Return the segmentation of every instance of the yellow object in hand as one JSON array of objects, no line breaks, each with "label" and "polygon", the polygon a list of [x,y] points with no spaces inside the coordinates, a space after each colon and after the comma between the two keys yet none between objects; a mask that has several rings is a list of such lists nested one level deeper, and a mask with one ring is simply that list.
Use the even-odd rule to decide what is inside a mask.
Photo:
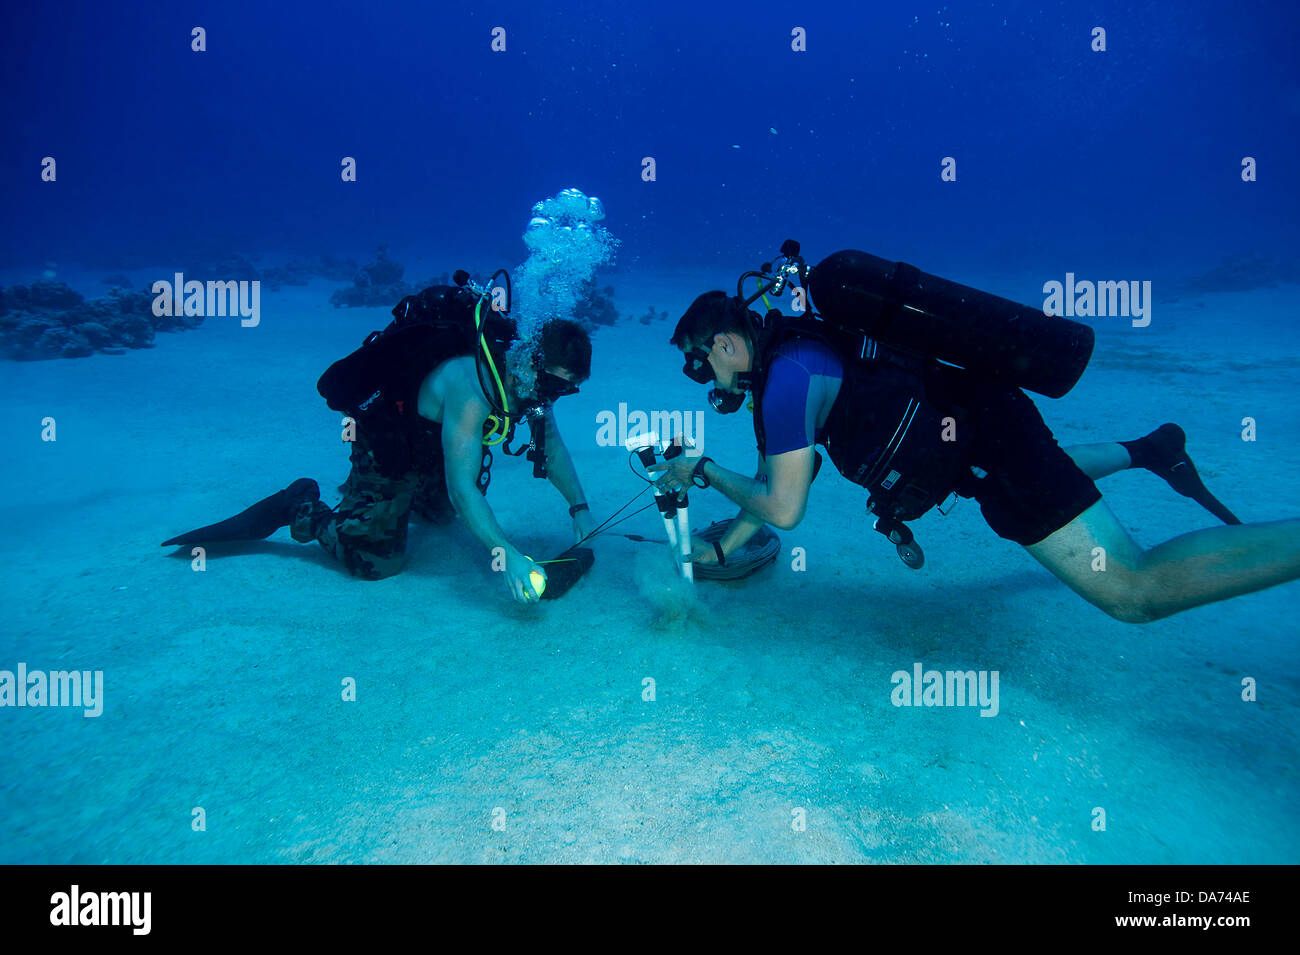
[{"label": "yellow object in hand", "polygon": [[530,573],[530,581],[533,589],[540,599],[546,587],[546,578],[542,572],[538,570],[532,570]]}]

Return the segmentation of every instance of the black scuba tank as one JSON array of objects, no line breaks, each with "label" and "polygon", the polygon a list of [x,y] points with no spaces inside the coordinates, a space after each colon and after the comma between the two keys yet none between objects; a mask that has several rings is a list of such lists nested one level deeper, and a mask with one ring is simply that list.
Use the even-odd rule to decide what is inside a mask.
[{"label": "black scuba tank", "polygon": [[385,330],[372,332],[357,350],[330,365],[317,382],[318,391],[333,410],[354,416],[388,399],[409,400],[430,368],[428,360],[420,358],[442,350],[437,347],[448,337],[443,330],[430,326],[411,326],[399,329],[392,326]]},{"label": "black scuba tank", "polygon": [[[479,299],[472,291],[448,286],[432,286],[402,300],[392,309],[393,320],[384,330],[372,332],[357,350],[333,363],[318,380],[318,390],[331,409],[352,417],[373,453],[380,473],[396,479],[412,468],[429,468],[428,461],[441,462],[440,430],[418,415],[418,393],[423,380],[434,367],[449,358],[479,353],[481,346],[475,328],[475,308]],[[513,320],[485,308],[480,314],[483,338],[496,361],[501,362],[515,332]],[[491,455],[486,449],[478,489],[486,491]]]},{"label": "black scuba tank", "polygon": [[825,321],[867,335],[887,345],[958,366],[972,373],[1054,398],[1064,396],[1079,380],[1091,356],[1095,336],[1091,327],[966,286],[923,272],[905,263],[893,262],[856,250],[842,250],[829,256],[812,269],[807,283],[812,302]]},{"label": "black scuba tank", "polygon": [[[384,330],[372,332],[357,350],[332,364],[318,380],[318,390],[331,409],[353,415],[381,404],[412,401],[424,377],[439,363],[451,357],[478,353],[474,314],[477,296],[465,290],[449,286],[432,286],[402,300],[392,310],[394,319]],[[483,333],[490,350],[501,357],[514,337],[514,322],[485,308]]]}]

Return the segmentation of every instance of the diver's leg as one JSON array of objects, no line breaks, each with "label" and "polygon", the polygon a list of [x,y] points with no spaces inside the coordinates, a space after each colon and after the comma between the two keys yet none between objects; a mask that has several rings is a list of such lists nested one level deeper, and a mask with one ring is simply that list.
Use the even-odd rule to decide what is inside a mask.
[{"label": "diver's leg", "polygon": [[382,488],[363,488],[348,511],[341,506],[334,525],[336,553],[354,576],[369,580],[383,579],[399,573],[403,566],[412,500],[410,481],[392,481]]},{"label": "diver's leg", "polygon": [[317,503],[314,508],[304,507],[292,526],[295,539],[305,542],[314,538],[355,576],[370,580],[376,580],[395,575],[402,569],[411,507],[411,489],[400,482],[389,482],[387,487],[371,485],[354,488],[334,512]]},{"label": "diver's leg", "polygon": [[1140,468],[1148,470],[1165,480],[1177,493],[1195,500],[1226,524],[1241,524],[1240,520],[1207,489],[1185,449],[1185,434],[1177,424],[1167,423],[1142,438],[1131,441],[1108,444],[1082,445],[1065,449],[1078,467],[1094,480],[1126,468]]},{"label": "diver's leg", "polygon": [[386,478],[374,466],[374,459],[359,441],[352,453],[352,470],[346,483],[348,490],[342,502],[333,511],[318,502],[300,508],[291,527],[291,536],[302,542],[316,540],[355,576],[371,580],[381,579],[398,573],[402,569],[415,481],[412,476],[397,480]]},{"label": "diver's leg", "polygon": [[1095,480],[1128,468],[1132,466],[1130,455],[1127,449],[1118,442],[1097,444],[1076,445],[1064,449],[1078,467],[1091,479]]},{"label": "diver's leg", "polygon": [[1025,546],[1029,553],[1085,599],[1119,620],[1136,623],[1152,621],[1201,605],[1264,589],[1300,577],[1300,520],[1209,528],[1184,535],[1145,551],[1130,536],[1103,501],[1099,501],[1041,542]]}]

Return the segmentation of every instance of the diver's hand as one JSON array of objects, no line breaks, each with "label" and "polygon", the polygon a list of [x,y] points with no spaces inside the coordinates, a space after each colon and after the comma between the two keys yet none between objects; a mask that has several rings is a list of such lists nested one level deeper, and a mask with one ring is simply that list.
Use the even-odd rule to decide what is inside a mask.
[{"label": "diver's hand", "polygon": [[683,454],[663,462],[647,467],[645,471],[656,478],[655,482],[661,490],[672,492],[691,487],[692,483],[692,473],[699,457],[688,457]]},{"label": "diver's hand", "polygon": [[506,557],[506,564],[503,572],[507,588],[515,601],[527,604],[535,603],[540,599],[540,595],[533,588],[530,578],[533,572],[539,572],[544,580],[546,575],[543,567],[513,548],[509,548]]},{"label": "diver's hand", "polygon": [[690,558],[690,562],[705,565],[714,565],[718,564],[716,550],[711,542],[707,542],[697,537],[692,537],[693,550]]},{"label": "diver's hand", "polygon": [[581,542],[595,530],[595,523],[589,510],[584,509],[580,511],[573,517],[572,522],[575,544]]}]

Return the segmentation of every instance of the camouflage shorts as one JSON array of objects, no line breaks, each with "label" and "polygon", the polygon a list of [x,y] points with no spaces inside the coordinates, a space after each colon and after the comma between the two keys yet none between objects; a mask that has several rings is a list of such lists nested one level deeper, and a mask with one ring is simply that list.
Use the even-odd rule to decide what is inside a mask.
[{"label": "camouflage shorts", "polygon": [[355,576],[372,581],[395,575],[403,566],[411,511],[433,523],[446,523],[454,517],[454,509],[447,494],[445,476],[440,461],[428,462],[423,469],[409,471],[398,478],[386,476],[380,472],[369,444],[359,434],[351,453],[351,470],[343,487],[344,498],[334,510],[319,502],[303,504],[290,527],[293,538],[303,543],[316,540]]}]

